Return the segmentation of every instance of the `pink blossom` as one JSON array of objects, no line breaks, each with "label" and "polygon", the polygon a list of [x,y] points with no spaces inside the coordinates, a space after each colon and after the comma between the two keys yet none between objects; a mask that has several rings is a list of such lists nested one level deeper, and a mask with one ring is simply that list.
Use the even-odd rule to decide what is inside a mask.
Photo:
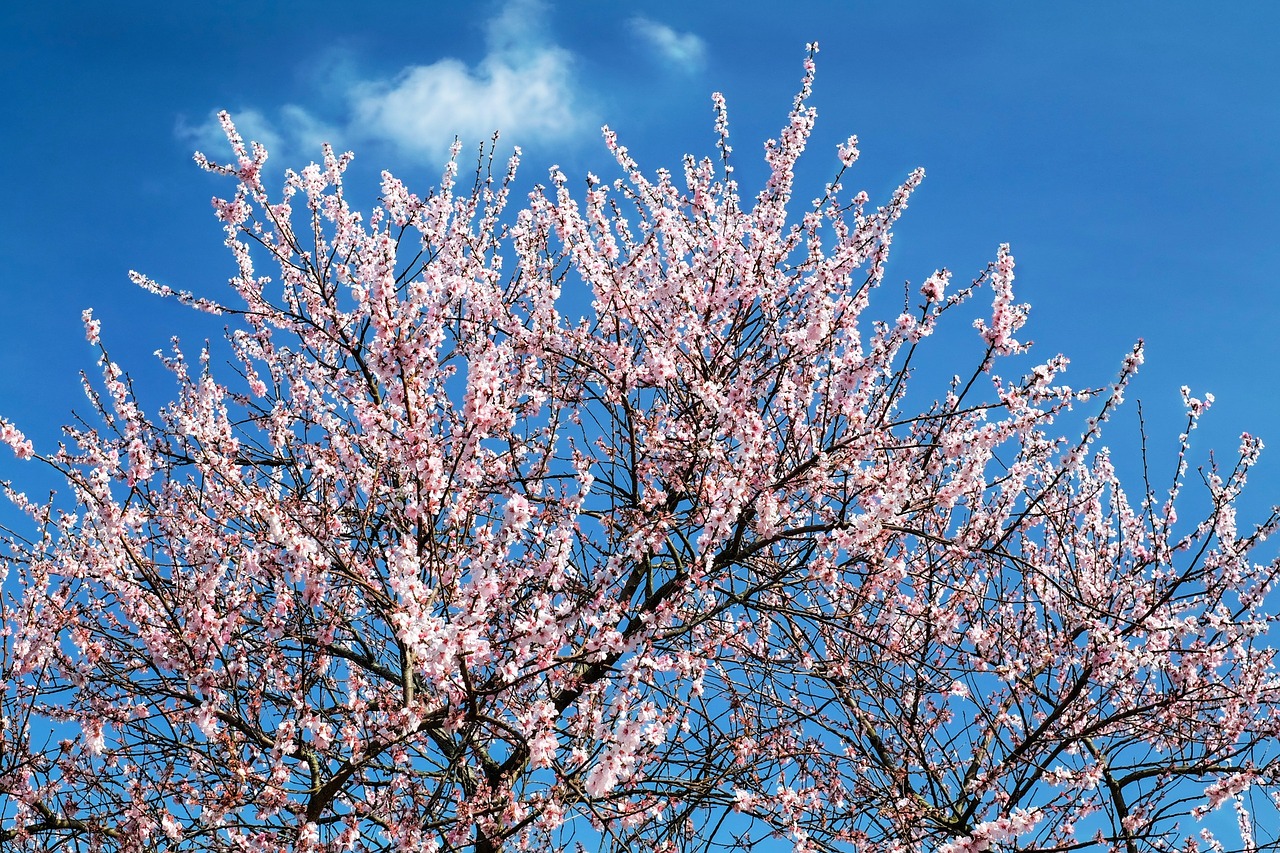
[{"label": "pink blossom", "polygon": [[85,309],[82,313],[82,320],[85,327],[86,337],[87,341],[91,344],[98,345],[100,341],[101,322],[93,318],[92,313],[92,309]]},{"label": "pink blossom", "polygon": [[15,426],[0,417],[0,441],[8,445],[19,459],[30,459],[34,454],[33,444]]},{"label": "pink blossom", "polygon": [[[1274,634],[1276,563],[1259,545],[1280,527],[1275,514],[1251,524],[1239,501],[1262,444],[1246,433],[1227,464],[1197,458],[1189,437],[1213,399],[1183,392],[1189,420],[1171,460],[1125,460],[1101,439],[1144,357],[1139,341],[1110,382],[1078,391],[1065,383],[1066,357],[1021,358],[1028,307],[1016,302],[1010,248],[963,287],[938,269],[912,294],[880,295],[896,228],[924,174],[915,169],[880,206],[839,184],[858,156],[855,137],[836,148],[838,177],[812,202],[795,194],[813,183],[800,162],[815,129],[812,54],[791,107],[765,151],[761,186],[738,187],[724,97],[712,97],[714,154],[649,171],[606,129],[616,178],[552,168],[542,184],[520,184],[514,159],[460,179],[459,145],[436,187],[416,191],[384,172],[380,207],[357,211],[343,182],[351,158],[326,146],[277,193],[264,184],[266,153],[221,116],[233,159],[199,164],[235,185],[214,202],[234,268],[226,306],[230,367],[217,347],[166,350],[171,402],[145,411],[125,370],[102,354],[84,414],[42,460],[63,485],[51,501],[2,486],[18,513],[0,570],[0,800],[9,797],[0,842],[20,853],[61,845],[89,850],[216,843],[245,853],[568,849],[601,843],[659,851],[790,839],[795,849],[967,853],[1001,849],[1090,849],[1155,844],[1225,850],[1186,823],[1233,799],[1243,846],[1275,843],[1274,829],[1243,808],[1243,794],[1275,794],[1280,717]],[[929,339],[988,287],[978,356],[953,368]],[[132,273],[138,286],[201,311],[225,306]],[[35,456],[31,441],[2,419],[0,437],[21,459]],[[100,347],[98,321],[84,311],[85,336]],[[956,376],[930,387],[937,363]]]}]

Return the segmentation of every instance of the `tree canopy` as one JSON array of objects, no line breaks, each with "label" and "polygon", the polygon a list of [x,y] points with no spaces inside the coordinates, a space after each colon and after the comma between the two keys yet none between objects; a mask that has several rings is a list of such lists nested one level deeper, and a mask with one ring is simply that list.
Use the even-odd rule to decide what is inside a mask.
[{"label": "tree canopy", "polygon": [[[1200,471],[1206,492],[1187,502],[1189,434],[1212,398],[1191,398],[1173,475],[1161,481],[1141,450],[1141,478],[1124,486],[1099,435],[1143,358],[1136,346],[1109,387],[1079,390],[1062,383],[1066,358],[1030,359],[1008,247],[967,286],[940,269],[909,290],[895,315],[881,286],[894,226],[924,173],[917,171],[881,207],[843,187],[857,140],[838,147],[834,178],[812,205],[795,202],[795,167],[813,128],[813,56],[784,128],[764,149],[769,178],[752,198],[736,182],[723,98],[715,96],[717,155],[648,176],[606,129],[622,177],[574,192],[562,170],[515,202],[516,162],[460,183],[456,153],[440,185],[421,197],[384,172],[379,205],[364,217],[343,194],[344,154],[287,174],[277,195],[263,181],[267,153],[223,119],[236,161],[200,165],[237,183],[233,195],[213,202],[239,269],[231,298],[194,297],[136,274],[139,285],[227,318],[231,364],[175,347],[164,359],[177,387],[171,404],[145,413],[87,311],[86,336],[101,351],[101,381],[87,385],[96,417],[66,428],[66,443],[48,451],[2,420],[4,443],[62,473],[74,510],[7,489],[33,529],[12,532],[4,573],[0,764],[0,840],[6,850],[248,851],[745,850],[823,850],[976,853],[986,850],[1249,850],[1276,845],[1272,816],[1280,690],[1273,648],[1277,562],[1255,556],[1279,519],[1238,525],[1236,503],[1262,443],[1246,434],[1232,463]],[[990,294],[977,359],[928,394],[911,382],[919,348],[981,294]],[[1205,816],[1227,803],[1238,809],[1236,837]]]}]

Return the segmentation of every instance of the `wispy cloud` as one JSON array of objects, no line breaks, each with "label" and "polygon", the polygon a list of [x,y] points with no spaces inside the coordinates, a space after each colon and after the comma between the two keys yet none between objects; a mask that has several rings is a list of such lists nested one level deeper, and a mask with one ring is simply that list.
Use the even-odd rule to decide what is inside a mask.
[{"label": "wispy cloud", "polygon": [[[276,110],[276,119],[272,119],[259,109],[251,108],[236,109],[231,111],[237,130],[244,139],[260,142],[277,158],[287,153],[307,153],[315,157],[326,140],[339,148],[348,134],[337,128],[318,119],[302,107],[294,104],[286,104]],[[228,142],[215,111],[210,111],[203,122],[192,125],[183,117],[179,117],[174,132],[179,139],[215,159],[227,156]]]},{"label": "wispy cloud", "polygon": [[662,60],[685,71],[698,69],[706,61],[706,43],[696,34],[678,31],[666,25],[641,16],[637,16],[630,19],[630,25],[633,32],[651,48],[656,51]]},{"label": "wispy cloud", "polygon": [[[408,66],[389,80],[350,78],[343,85],[341,118],[327,123],[299,105],[285,105],[269,115],[257,108],[231,113],[243,135],[260,140],[269,147],[314,156],[322,140],[341,146],[375,142],[389,143],[413,159],[437,162],[444,160],[455,137],[471,148],[499,132],[507,143],[528,145],[570,138],[592,124],[574,83],[574,55],[551,42],[544,25],[546,9],[540,0],[511,0],[487,26],[485,55],[473,66],[451,56],[429,64]],[[210,154],[226,147],[215,119],[195,127],[179,124],[180,137],[208,147]]]},{"label": "wispy cloud", "polygon": [[[211,156],[228,148],[227,140],[214,109],[198,124],[189,124],[185,116],[178,117],[175,128],[175,135],[182,141]],[[244,138],[260,142],[270,151],[280,150],[285,142],[273,122],[258,109],[246,108],[235,111],[233,115],[238,130]]]}]

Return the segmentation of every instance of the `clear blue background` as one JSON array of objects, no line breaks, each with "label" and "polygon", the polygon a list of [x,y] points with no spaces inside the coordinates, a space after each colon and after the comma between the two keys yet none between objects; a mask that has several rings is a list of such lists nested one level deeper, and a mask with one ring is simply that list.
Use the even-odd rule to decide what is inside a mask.
[{"label": "clear blue background", "polygon": [[[561,74],[556,93],[571,119],[548,131],[525,115],[504,136],[527,151],[522,187],[542,179],[554,161],[576,180],[588,170],[613,178],[597,127],[608,121],[647,168],[677,165],[681,153],[712,153],[710,92],[726,93],[744,187],[753,192],[761,141],[779,128],[797,84],[805,42],[819,40],[818,130],[805,173],[813,187],[832,173],[835,143],[857,132],[864,155],[847,183],[882,202],[912,167],[923,165],[929,175],[898,228],[891,278],[919,280],[941,265],[967,281],[1008,241],[1017,257],[1019,294],[1034,305],[1029,333],[1044,357],[1062,350],[1074,361],[1069,379],[1081,384],[1105,383],[1137,336],[1148,340],[1148,364],[1131,397],[1142,397],[1161,454],[1180,428],[1178,385],[1215,393],[1219,401],[1197,438],[1229,452],[1242,429],[1269,439],[1280,456],[1280,405],[1275,396],[1277,270],[1280,266],[1280,5],[1273,2],[840,2],[656,2],[638,6],[570,0],[545,4],[341,3],[6,3],[0,11],[0,75],[6,90],[0,145],[0,411],[48,449],[73,408],[85,409],[77,371],[94,367],[79,321],[82,308],[94,307],[113,357],[134,374],[153,408],[170,390],[150,354],[177,332],[192,344],[222,327],[140,291],[125,278],[131,267],[174,287],[220,297],[233,270],[207,199],[232,187],[197,170],[189,157],[196,146],[225,157],[207,131],[212,110],[227,108],[278,141],[273,164],[300,166],[317,157],[317,132],[357,151],[352,200],[364,209],[375,203],[377,170],[388,167],[423,192],[440,174],[439,146],[457,131],[468,134],[464,168],[484,117],[467,116],[465,98],[420,147],[393,139],[358,115],[359,93],[394,90],[408,70],[450,67],[485,91],[497,62],[515,66],[550,56]],[[1265,456],[1251,505],[1274,504],[1280,464]],[[0,478],[30,477],[11,460],[0,460]],[[300,114],[323,131],[300,132]]]}]

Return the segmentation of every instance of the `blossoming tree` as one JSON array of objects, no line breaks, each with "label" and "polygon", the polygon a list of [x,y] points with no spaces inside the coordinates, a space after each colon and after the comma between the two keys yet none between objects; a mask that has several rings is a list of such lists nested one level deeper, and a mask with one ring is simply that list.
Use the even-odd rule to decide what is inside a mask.
[{"label": "blossoming tree", "polygon": [[[1246,434],[1233,465],[1207,470],[1198,522],[1177,521],[1188,436],[1169,482],[1145,476],[1125,490],[1097,436],[1143,357],[1135,347],[1114,385],[1088,393],[1060,383],[1066,359],[1028,360],[1008,249],[968,287],[933,272],[887,320],[872,319],[892,231],[921,172],[878,209],[840,185],[857,156],[854,139],[839,148],[838,177],[811,206],[793,203],[793,172],[813,126],[812,61],[782,134],[766,145],[767,184],[745,200],[733,176],[723,100],[715,98],[720,155],[647,177],[609,131],[604,138],[624,177],[574,193],[558,168],[518,206],[510,203],[515,167],[460,188],[455,167],[424,197],[384,173],[381,203],[366,219],[343,196],[344,155],[287,175],[280,196],[263,185],[264,149],[245,145],[224,116],[236,163],[202,165],[239,183],[215,208],[239,267],[234,298],[214,303],[135,277],[142,286],[229,317],[230,368],[172,349],[173,403],[144,413],[86,311],[87,337],[101,352],[102,382],[89,387],[97,419],[67,430],[67,445],[41,452],[8,421],[0,424],[7,445],[62,472],[75,510],[9,493],[33,521],[4,557],[0,773],[0,846],[7,850],[420,851],[578,848],[899,851],[1253,849],[1275,841],[1251,821],[1276,785],[1279,682],[1271,647],[1276,564],[1252,556],[1278,519],[1239,529],[1234,504],[1262,445]],[[974,364],[928,401],[910,382],[913,357],[939,323],[984,289],[993,294]],[[1071,406],[1093,412],[1076,438],[1053,432]],[[1187,396],[1189,433],[1207,402]],[[1239,831],[1208,814],[1238,808]]]}]

